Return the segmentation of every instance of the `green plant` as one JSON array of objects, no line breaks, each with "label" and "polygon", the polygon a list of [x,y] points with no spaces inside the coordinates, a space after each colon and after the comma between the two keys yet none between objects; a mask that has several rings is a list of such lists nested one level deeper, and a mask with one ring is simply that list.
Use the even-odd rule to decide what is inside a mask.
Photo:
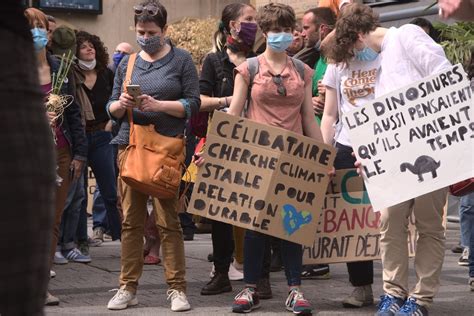
[{"label": "green plant", "polygon": [[454,64],[460,63],[466,67],[470,61],[472,52],[474,51],[474,22],[456,22],[456,23],[449,25],[442,23],[434,23],[434,27],[440,32],[441,44],[445,51],[447,58]]}]

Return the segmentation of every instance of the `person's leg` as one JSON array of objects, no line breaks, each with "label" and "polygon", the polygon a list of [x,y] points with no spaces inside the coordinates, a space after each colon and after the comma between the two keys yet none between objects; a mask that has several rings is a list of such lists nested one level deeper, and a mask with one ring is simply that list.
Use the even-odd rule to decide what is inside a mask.
[{"label": "person's leg", "polygon": [[92,214],[93,222],[93,230],[95,230],[99,228],[104,232],[106,232],[108,228],[107,217],[107,213],[102,195],[101,194],[99,185],[96,182],[95,190],[93,194]]},{"label": "person's leg", "polygon": [[473,223],[470,218],[474,202],[474,198],[473,193],[465,195],[460,198],[459,210],[461,233],[461,243],[463,250],[458,262],[458,265],[469,266],[469,254],[471,253],[470,248],[470,242],[472,227]]},{"label": "person's leg", "polygon": [[143,265],[143,246],[144,226],[147,213],[146,203],[149,197],[133,189],[122,181],[122,202],[124,213],[124,217],[122,229],[121,250],[121,265],[120,284],[121,288],[136,294],[139,278],[141,277]]},{"label": "person's leg", "polygon": [[88,190],[87,183],[88,178],[87,175],[87,167],[86,165],[82,178],[82,184],[83,182],[82,191],[83,197],[80,208],[79,219],[76,233],[76,237],[78,244],[84,246],[80,246],[82,252],[86,247],[88,251],[88,243],[87,220],[87,213],[88,193],[87,188]]},{"label": "person's leg", "polygon": [[383,270],[383,289],[385,294],[405,300],[408,295],[408,245],[407,245],[409,217],[413,209],[414,201],[413,199],[382,210],[381,211],[381,229],[380,247]]},{"label": "person's leg", "polygon": [[266,241],[269,237],[268,236],[252,230],[245,230],[244,247],[243,246],[244,253],[243,257],[244,261],[244,278],[245,286],[243,290],[237,294],[232,306],[232,311],[237,313],[248,312],[259,307],[260,305],[260,299],[256,289],[258,281],[261,275],[263,262],[265,245]]},{"label": "person's leg", "polygon": [[94,150],[89,153],[89,159],[91,168],[96,178],[96,182],[100,188],[102,197],[107,211],[107,222],[112,236],[112,240],[120,239],[121,227],[120,217],[117,208],[117,192],[116,177],[114,169],[113,152],[113,147],[109,144],[112,137],[111,132],[99,131],[93,134]]},{"label": "person's leg", "polygon": [[444,209],[447,199],[447,189],[444,188],[416,198],[414,206],[415,223],[418,234],[414,265],[417,278],[417,283],[410,296],[416,299],[417,303],[424,306],[429,306],[438,291],[440,283],[440,275],[444,259],[445,241],[445,229],[443,225],[443,219]]},{"label": "person's leg", "polygon": [[[2,217],[0,221],[0,248],[3,258],[0,262],[0,315],[43,315],[43,311],[49,277],[50,255],[51,243],[51,235],[53,224],[56,160],[51,131],[45,118],[44,97],[39,88],[34,50],[31,40],[2,27],[0,31],[0,37],[5,44],[0,46],[0,68],[2,72],[0,79],[1,124],[0,143],[2,147],[0,158],[0,196]],[[28,23],[19,12],[17,23],[28,29]],[[1,17],[10,13],[2,10]]]},{"label": "person's leg", "polygon": [[[82,253],[78,254],[74,249],[76,246],[76,234],[80,218],[80,214],[85,192],[83,188],[83,176],[81,175],[78,180],[74,181],[71,185],[68,196],[68,202],[67,200],[63,216],[63,232],[61,242],[61,249],[64,256],[69,260],[69,259],[80,262],[91,262],[88,253]],[[74,252],[70,254],[71,250]]]},{"label": "person's leg", "polygon": [[229,224],[217,221],[211,221],[212,228],[212,232],[211,234],[213,250],[214,266],[217,273],[227,274],[229,270],[229,267],[232,261],[232,255],[234,251],[233,226]]},{"label": "person's leg", "polygon": [[181,226],[180,225],[177,211],[178,203],[177,195],[176,197],[169,199],[161,199],[153,198],[154,210],[156,218],[156,224],[158,228],[162,251],[162,260],[165,273],[165,277],[168,285],[171,290],[177,290],[186,293],[185,266],[184,244]]},{"label": "person's leg", "polygon": [[211,221],[212,228],[211,239],[212,237],[213,255],[214,275],[208,283],[201,289],[201,295],[213,295],[232,291],[232,288],[229,277],[229,270],[232,260],[232,255],[234,250],[233,231],[233,227],[232,225],[217,221]]},{"label": "person's leg", "polygon": [[[242,265],[244,262],[244,239],[246,235],[246,229],[240,227],[234,226],[233,225],[233,230],[234,250],[234,254],[235,260],[238,264]],[[241,267],[238,268],[241,269]]]},{"label": "person's leg", "polygon": [[305,298],[301,288],[302,257],[303,253],[302,246],[298,244],[285,240],[281,240],[281,249],[282,259],[285,271],[285,274],[289,288],[289,293],[285,303],[287,310],[291,311],[295,314],[309,314],[313,309],[309,301]]},{"label": "person's leg", "polygon": [[183,235],[178,216],[177,207],[178,209],[178,192],[175,197],[168,199],[163,199],[153,198],[154,208],[162,249],[162,259],[166,281],[169,287],[167,292],[168,298],[171,302],[171,311],[185,311],[191,308],[186,295],[185,262],[184,246]]},{"label": "person's leg", "polygon": [[474,192],[472,192],[466,195],[461,198],[460,205],[460,213],[462,213],[465,221],[466,221],[468,227],[470,227],[469,234],[469,276],[474,279]]},{"label": "person's leg", "polygon": [[[188,213],[186,209],[184,209],[183,212],[179,212],[179,217],[182,229],[183,230],[184,240],[193,240],[196,229],[195,223],[194,223],[192,214]],[[188,201],[191,199],[192,191],[192,184],[190,184],[188,189],[186,193],[186,198]],[[185,189],[186,185],[187,185],[185,181],[181,181],[180,186],[180,192],[181,192]]]},{"label": "person's leg", "polygon": [[[57,186],[56,191],[56,199],[53,231],[52,238],[52,245],[57,245],[59,238],[59,230],[60,226],[65,203],[67,198],[70,182],[69,173],[71,161],[71,156],[69,146],[64,148],[58,149],[56,150],[57,154],[57,174],[62,180],[61,184]],[[52,247],[50,252],[51,264],[54,257],[55,247]]]}]

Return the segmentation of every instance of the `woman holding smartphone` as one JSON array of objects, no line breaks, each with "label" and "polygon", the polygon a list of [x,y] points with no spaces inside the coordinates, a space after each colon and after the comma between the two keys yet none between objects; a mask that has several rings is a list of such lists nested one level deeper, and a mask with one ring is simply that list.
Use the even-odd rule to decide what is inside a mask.
[{"label": "woman holding smartphone", "polygon": [[[139,104],[138,106],[133,97],[122,90],[130,57],[125,57],[118,67],[115,77],[113,92],[107,107],[111,118],[120,122],[120,130],[111,143],[119,145],[118,162],[123,160],[124,149],[129,143],[130,126],[127,115],[127,108],[132,110],[134,124],[143,125],[154,124],[157,131],[164,136],[176,136],[184,133],[186,118],[199,111],[200,103],[197,71],[189,53],[173,46],[166,38],[167,24],[167,12],[164,6],[157,1],[149,0],[134,7],[134,19],[138,44],[142,49],[136,56],[130,84],[139,85],[142,95],[138,96]],[[143,240],[145,219],[147,215],[147,204],[148,196],[134,189],[119,179],[124,220],[122,226],[120,290],[109,302],[107,308],[115,310],[138,304],[136,294],[138,283],[143,267]],[[166,280],[169,286],[168,297],[171,301],[171,311],[183,311],[191,309],[186,294],[184,243],[177,211],[178,199],[177,195],[170,199],[153,198],[154,210],[162,247],[162,259]]]}]

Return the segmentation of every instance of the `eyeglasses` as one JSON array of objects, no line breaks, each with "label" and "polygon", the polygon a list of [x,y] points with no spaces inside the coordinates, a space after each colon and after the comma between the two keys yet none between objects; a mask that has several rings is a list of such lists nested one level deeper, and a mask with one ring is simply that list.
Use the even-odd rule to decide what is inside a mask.
[{"label": "eyeglasses", "polygon": [[137,5],[133,7],[135,15],[141,15],[146,14],[152,16],[153,16],[157,15],[158,11],[159,10],[157,6],[153,5],[147,5],[145,6],[141,5]]},{"label": "eyeglasses", "polygon": [[275,76],[273,74],[272,76],[272,80],[277,86],[277,93],[281,96],[285,96],[287,95],[287,91],[284,85],[283,84],[283,79],[280,74]]}]

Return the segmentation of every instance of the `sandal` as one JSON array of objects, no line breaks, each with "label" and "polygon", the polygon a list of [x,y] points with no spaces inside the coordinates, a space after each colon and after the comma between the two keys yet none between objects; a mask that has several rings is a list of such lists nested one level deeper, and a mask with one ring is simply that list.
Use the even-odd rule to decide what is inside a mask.
[{"label": "sandal", "polygon": [[149,265],[156,265],[160,263],[161,261],[161,259],[152,255],[148,254],[144,259],[144,264]]}]

